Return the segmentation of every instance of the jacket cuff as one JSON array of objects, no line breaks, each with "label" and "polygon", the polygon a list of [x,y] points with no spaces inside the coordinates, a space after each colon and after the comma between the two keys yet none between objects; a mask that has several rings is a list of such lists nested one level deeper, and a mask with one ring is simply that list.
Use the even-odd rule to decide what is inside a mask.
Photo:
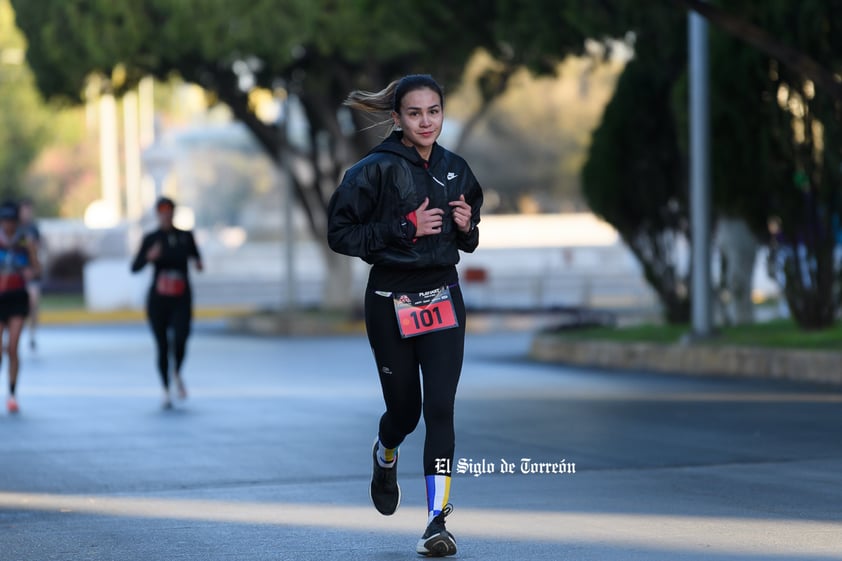
[{"label": "jacket cuff", "polygon": [[408,244],[415,242],[416,238],[415,239],[416,230],[414,212],[411,220],[410,221],[409,216],[401,218],[399,222],[393,225],[392,230],[394,238]]},{"label": "jacket cuff", "polygon": [[477,225],[472,223],[471,230],[467,233],[457,230],[457,239],[459,248],[465,251],[472,252],[478,246],[479,238],[479,231]]},{"label": "jacket cuff", "polygon": [[417,232],[417,216],[415,211],[412,211],[405,217],[408,222],[407,227],[407,238],[411,240],[414,244],[417,240],[416,234]]}]

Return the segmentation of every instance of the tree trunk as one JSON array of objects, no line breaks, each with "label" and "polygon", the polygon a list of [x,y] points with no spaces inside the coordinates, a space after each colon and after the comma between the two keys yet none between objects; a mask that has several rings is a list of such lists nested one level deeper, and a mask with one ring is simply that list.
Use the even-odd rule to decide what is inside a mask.
[{"label": "tree trunk", "polygon": [[[221,99],[229,105],[237,118],[249,128],[266,154],[280,167],[286,164],[290,169],[282,170],[292,184],[296,202],[305,213],[311,234],[318,243],[324,260],[326,273],[323,294],[323,305],[326,309],[349,311],[355,304],[356,300],[349,297],[349,289],[353,282],[351,261],[348,257],[335,254],[327,245],[326,211],[329,198],[337,185],[346,166],[368,150],[373,143],[368,132],[350,139],[343,135],[337,119],[335,107],[326,96],[301,93],[299,98],[310,125],[310,151],[296,150],[276,127],[262,122],[255,116],[248,104],[247,96],[238,90],[235,84],[222,75],[218,79],[220,85],[217,89]],[[330,139],[322,143],[322,135]]]},{"label": "tree trunk", "polygon": [[661,304],[664,320],[670,324],[689,324],[691,314],[690,299],[689,271],[680,271],[676,257],[678,250],[675,232],[661,232],[654,235],[640,232],[635,236],[628,236],[620,232],[624,240],[642,266],[645,279],[655,292]]},{"label": "tree trunk", "polygon": [[511,78],[517,69],[515,65],[504,63],[501,69],[489,69],[478,79],[481,99],[480,105],[476,110],[464,123],[453,151],[460,153],[480,121],[487,116],[496,100],[506,92]]},{"label": "tree trunk", "polygon": [[823,329],[831,326],[835,323],[836,313],[839,307],[839,283],[834,260],[834,249],[832,245],[825,243],[816,248],[805,244],[793,244],[787,253],[783,263],[785,279],[784,291],[791,314],[800,327],[809,330]]},{"label": "tree trunk", "polygon": [[354,284],[353,273],[353,258],[333,252],[325,243],[321,247],[326,266],[326,272],[322,305],[323,309],[333,311],[350,312],[359,307],[362,298],[353,289]]},{"label": "tree trunk", "polygon": [[737,217],[723,217],[718,219],[714,243],[719,250],[722,261],[721,280],[722,292],[719,296],[723,303],[725,319],[727,323],[736,325],[754,323],[754,308],[752,299],[753,275],[759,244],[745,221]]}]

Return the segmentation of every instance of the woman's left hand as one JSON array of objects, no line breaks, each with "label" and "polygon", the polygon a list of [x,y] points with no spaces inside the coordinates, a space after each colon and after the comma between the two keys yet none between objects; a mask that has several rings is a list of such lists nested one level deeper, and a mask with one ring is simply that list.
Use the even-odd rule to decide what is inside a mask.
[{"label": "woman's left hand", "polygon": [[452,209],[453,219],[460,231],[467,234],[470,231],[472,212],[471,206],[466,203],[465,200],[464,195],[460,195],[460,200],[448,202]]}]

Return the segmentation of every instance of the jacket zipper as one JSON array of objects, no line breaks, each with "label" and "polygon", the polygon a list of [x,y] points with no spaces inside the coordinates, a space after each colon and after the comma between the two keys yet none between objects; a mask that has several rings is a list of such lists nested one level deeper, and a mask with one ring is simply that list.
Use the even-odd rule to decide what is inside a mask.
[{"label": "jacket zipper", "polygon": [[437,183],[443,187],[446,187],[446,184],[441,181],[433,175],[429,168],[429,163],[425,161],[423,165],[425,170],[432,179]]}]

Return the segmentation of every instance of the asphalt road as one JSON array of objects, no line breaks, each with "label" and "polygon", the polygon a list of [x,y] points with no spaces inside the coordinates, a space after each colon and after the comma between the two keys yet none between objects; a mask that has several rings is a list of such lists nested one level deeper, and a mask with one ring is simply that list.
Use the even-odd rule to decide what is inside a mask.
[{"label": "asphalt road", "polygon": [[[191,397],[171,411],[161,410],[150,336],[142,324],[43,328],[37,354],[26,350],[19,389],[20,415],[0,414],[0,561],[134,560],[415,560],[414,546],[427,521],[421,463],[423,423],[401,448],[402,508],[392,517],[379,516],[369,503],[370,449],[382,405],[370,350],[363,336],[296,338],[248,337],[228,334],[216,323],[199,324],[190,343],[185,376]],[[451,498],[456,510],[447,521],[459,544],[458,560],[506,560],[777,561],[842,559],[842,391],[803,384],[596,371],[535,364],[525,361],[529,332],[469,333],[465,366],[457,402],[457,459],[476,473],[455,474]],[[541,467],[567,473],[530,473]]]}]

